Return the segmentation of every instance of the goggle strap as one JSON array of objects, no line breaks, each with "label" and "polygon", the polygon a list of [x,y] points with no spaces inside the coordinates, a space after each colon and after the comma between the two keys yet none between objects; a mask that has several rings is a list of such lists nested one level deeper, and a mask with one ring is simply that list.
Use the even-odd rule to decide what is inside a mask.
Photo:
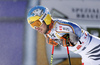
[{"label": "goggle strap", "polygon": [[42,17],[38,20],[42,23],[45,18],[46,17],[48,13],[47,10],[46,10]]},{"label": "goggle strap", "polygon": [[38,20],[42,23],[45,18],[47,14],[45,14],[47,13],[43,14],[43,16]]}]

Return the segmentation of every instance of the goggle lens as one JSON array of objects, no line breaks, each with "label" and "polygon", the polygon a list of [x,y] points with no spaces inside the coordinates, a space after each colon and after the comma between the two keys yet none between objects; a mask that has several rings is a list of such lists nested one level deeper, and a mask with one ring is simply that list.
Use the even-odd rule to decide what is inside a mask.
[{"label": "goggle lens", "polygon": [[35,27],[39,27],[43,24],[38,20],[30,23],[31,27],[35,29]]}]

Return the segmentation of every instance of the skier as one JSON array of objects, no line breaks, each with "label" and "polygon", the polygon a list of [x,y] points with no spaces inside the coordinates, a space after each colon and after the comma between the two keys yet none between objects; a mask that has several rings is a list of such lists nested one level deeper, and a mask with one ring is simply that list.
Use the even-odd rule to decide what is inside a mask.
[{"label": "skier", "polygon": [[[48,9],[48,8],[41,6],[36,6],[30,10],[27,16],[27,20],[29,24],[30,24],[32,28],[36,30],[42,34],[44,34],[45,38],[46,36],[46,41],[47,43],[52,45],[57,46],[58,44],[64,47],[69,46],[69,50],[73,51],[72,52],[80,54],[82,57],[82,65],[100,65],[100,38],[94,36],[90,34],[86,31],[81,28],[80,26],[75,23],[71,22],[67,20],[59,19],[54,19],[52,18],[50,13]],[[69,36],[69,38],[66,37]],[[65,42],[70,42],[68,43]]]}]

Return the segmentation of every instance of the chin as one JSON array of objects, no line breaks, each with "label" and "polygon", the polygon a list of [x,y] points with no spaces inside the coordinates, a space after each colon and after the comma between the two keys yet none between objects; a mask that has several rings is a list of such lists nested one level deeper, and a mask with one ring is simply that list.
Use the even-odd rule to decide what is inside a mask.
[{"label": "chin", "polygon": [[42,34],[43,34],[47,33],[44,31],[39,32]]},{"label": "chin", "polygon": [[45,33],[41,32],[39,33],[43,34]]}]

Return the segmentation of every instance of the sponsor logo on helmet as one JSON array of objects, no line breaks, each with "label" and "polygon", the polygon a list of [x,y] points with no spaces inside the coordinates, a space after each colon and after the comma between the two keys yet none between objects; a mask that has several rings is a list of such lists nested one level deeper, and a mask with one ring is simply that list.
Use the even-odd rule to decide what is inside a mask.
[{"label": "sponsor logo on helmet", "polygon": [[39,9],[34,10],[31,14],[34,14],[34,16],[39,16],[43,15],[43,10]]}]

